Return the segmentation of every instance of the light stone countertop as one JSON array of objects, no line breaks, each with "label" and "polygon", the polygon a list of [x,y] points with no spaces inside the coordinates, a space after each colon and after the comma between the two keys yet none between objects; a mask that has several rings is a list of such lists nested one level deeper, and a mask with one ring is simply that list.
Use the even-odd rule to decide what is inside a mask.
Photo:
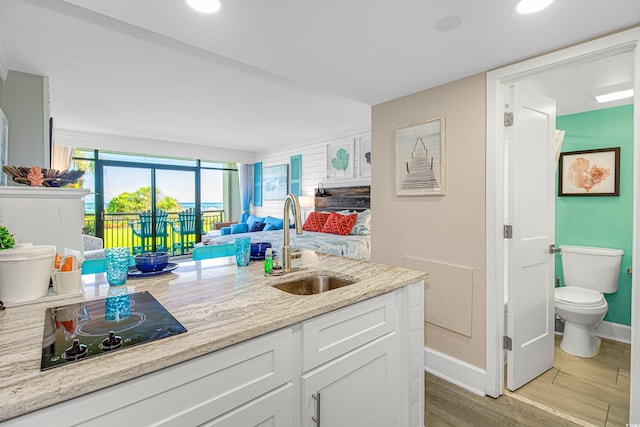
[{"label": "light stone countertop", "polygon": [[[109,288],[103,274],[83,276],[86,296],[8,308],[0,313],[0,421],[74,398],[211,352],[405,286],[425,278],[426,273],[392,266],[303,251],[302,259],[294,261],[294,266],[302,266],[307,269],[278,277],[264,277],[262,262],[252,262],[249,267],[237,268],[233,257],[181,263],[179,268],[168,274],[142,279],[129,279],[126,284],[129,293],[148,290],[171,314],[187,328],[188,332],[160,340],[138,345],[109,354],[40,372],[40,367],[45,311],[47,307],[64,305],[85,300],[106,297]],[[357,283],[321,294],[308,296],[292,295],[269,286],[279,282],[306,275],[313,271],[327,271],[359,279]]]}]

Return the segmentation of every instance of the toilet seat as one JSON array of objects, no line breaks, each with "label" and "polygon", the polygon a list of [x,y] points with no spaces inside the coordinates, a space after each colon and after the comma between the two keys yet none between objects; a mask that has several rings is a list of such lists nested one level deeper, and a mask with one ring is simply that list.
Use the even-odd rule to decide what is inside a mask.
[{"label": "toilet seat", "polygon": [[588,307],[600,307],[606,300],[602,294],[594,290],[570,286],[565,286],[563,287],[555,288],[555,293],[554,297],[555,301],[571,306]]}]

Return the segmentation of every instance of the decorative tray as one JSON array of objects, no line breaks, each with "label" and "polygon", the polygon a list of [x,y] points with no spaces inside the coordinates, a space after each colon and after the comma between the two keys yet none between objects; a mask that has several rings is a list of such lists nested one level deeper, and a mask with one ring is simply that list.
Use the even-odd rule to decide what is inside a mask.
[{"label": "decorative tray", "polygon": [[129,267],[128,276],[130,278],[142,278],[155,276],[165,274],[170,272],[174,270],[180,266],[176,263],[168,263],[164,269],[156,271],[147,272],[143,272],[139,270],[134,266]]}]

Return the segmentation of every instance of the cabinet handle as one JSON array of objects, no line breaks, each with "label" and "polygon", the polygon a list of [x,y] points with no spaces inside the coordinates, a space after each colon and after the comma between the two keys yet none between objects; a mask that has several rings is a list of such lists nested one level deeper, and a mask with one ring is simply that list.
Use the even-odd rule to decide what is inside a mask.
[{"label": "cabinet handle", "polygon": [[315,422],[317,427],[320,427],[320,415],[321,397],[320,390],[316,393],[312,394],[312,398],[316,400],[316,415],[311,417],[314,422]]}]

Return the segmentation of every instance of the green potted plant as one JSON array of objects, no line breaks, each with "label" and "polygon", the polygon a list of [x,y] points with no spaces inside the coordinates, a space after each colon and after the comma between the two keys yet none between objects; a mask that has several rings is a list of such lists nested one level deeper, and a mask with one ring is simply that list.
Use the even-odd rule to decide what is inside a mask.
[{"label": "green potted plant", "polygon": [[3,226],[0,225],[0,250],[9,249],[13,248],[15,244],[15,240],[12,234],[10,234],[7,228]]}]

